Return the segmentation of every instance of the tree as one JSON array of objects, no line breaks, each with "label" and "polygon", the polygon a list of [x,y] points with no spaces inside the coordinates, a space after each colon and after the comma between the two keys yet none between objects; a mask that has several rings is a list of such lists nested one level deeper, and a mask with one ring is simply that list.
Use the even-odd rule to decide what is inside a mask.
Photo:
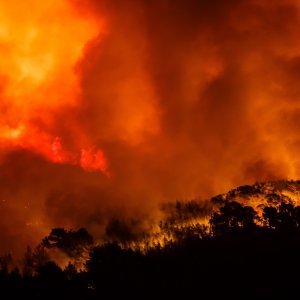
[{"label": "tree", "polygon": [[32,251],[31,247],[28,246],[22,260],[22,271],[23,275],[27,276],[31,276],[35,275],[36,272],[39,267],[44,265],[50,261],[50,258],[46,250],[42,244],[40,244]]},{"label": "tree", "polygon": [[32,250],[30,246],[27,247],[22,260],[21,262],[22,264],[22,272],[23,276],[28,277],[29,277],[33,276],[34,270],[34,262],[33,257]]},{"label": "tree", "polygon": [[75,265],[73,263],[69,262],[67,266],[65,267],[64,272],[66,279],[71,280],[75,278],[77,274],[77,270]]},{"label": "tree", "polygon": [[37,276],[40,280],[45,281],[54,281],[52,282],[62,281],[63,279],[63,272],[59,266],[55,263],[52,261],[50,261],[45,264],[38,267],[37,270]]},{"label": "tree", "polygon": [[86,229],[82,228],[76,231],[70,230],[66,230],[62,228],[55,228],[51,230],[49,235],[42,240],[42,245],[48,249],[55,248],[59,249],[71,258],[78,258],[82,255],[85,250],[88,250],[91,245],[93,245],[93,240],[92,236],[88,233]]},{"label": "tree", "polygon": [[295,207],[292,203],[288,203],[281,201],[280,205],[274,206],[268,206],[264,207],[263,212],[263,217],[265,220],[268,227],[277,231],[281,231],[288,232],[298,230],[300,229],[300,207],[298,206]]},{"label": "tree", "polygon": [[227,201],[224,206],[219,209],[219,212],[215,212],[212,216],[210,220],[211,229],[214,235],[222,235],[227,233],[251,231],[251,230],[255,229],[256,225],[255,221],[258,217],[256,212],[253,208],[249,206],[245,206],[235,201]]},{"label": "tree", "polygon": [[9,268],[13,261],[12,256],[9,254],[5,254],[7,255],[0,256],[0,270],[6,272],[7,272]]}]

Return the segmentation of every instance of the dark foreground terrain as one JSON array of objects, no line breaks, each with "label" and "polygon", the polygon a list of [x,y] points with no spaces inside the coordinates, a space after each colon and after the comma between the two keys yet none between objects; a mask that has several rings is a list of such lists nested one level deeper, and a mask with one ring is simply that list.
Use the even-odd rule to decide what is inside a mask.
[{"label": "dark foreground terrain", "polygon": [[[219,208],[211,213],[209,225],[194,224],[186,226],[177,226],[175,220],[168,220],[161,224],[162,231],[177,237],[171,241],[141,250],[134,250],[117,242],[110,242],[96,246],[92,238],[85,229],[74,231],[56,228],[50,233],[34,251],[27,250],[21,263],[16,267],[11,267],[11,257],[8,255],[1,257],[0,286],[1,298],[34,299],[103,299],[124,298],[154,299],[162,297],[166,299],[179,298],[188,299],[274,299],[280,297],[284,299],[298,299],[300,295],[300,207],[289,199],[280,197],[275,193],[268,197],[268,201],[259,210],[236,201],[224,200],[219,203]],[[73,262],[63,269],[49,258],[48,251],[55,248],[59,249],[71,257]],[[85,269],[77,272],[76,264],[85,253],[88,257],[84,264]],[[247,187],[243,190],[251,194],[251,187]]]}]

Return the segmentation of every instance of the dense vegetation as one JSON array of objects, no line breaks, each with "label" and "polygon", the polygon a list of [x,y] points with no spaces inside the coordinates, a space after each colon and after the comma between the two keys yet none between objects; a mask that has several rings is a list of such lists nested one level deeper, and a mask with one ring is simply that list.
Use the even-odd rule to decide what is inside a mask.
[{"label": "dense vegetation", "polygon": [[[222,299],[273,299],[278,296],[295,298],[300,296],[299,280],[300,264],[300,208],[291,202],[278,200],[266,205],[259,211],[235,201],[224,201],[217,211],[212,212],[208,226],[193,224],[186,226],[174,226],[174,220],[167,220],[161,224],[162,230],[173,232],[177,239],[162,246],[158,244],[154,247],[149,247],[146,251],[134,250],[117,242],[110,242],[96,246],[86,229],[75,231],[56,228],[48,235],[34,251],[28,248],[19,268],[10,268],[10,255],[3,256],[0,261],[0,287],[2,295],[42,299],[55,297],[62,298],[102,299],[118,297],[118,295],[141,299],[162,296],[168,299],[175,296],[197,299],[206,299],[218,297]],[[49,258],[48,250],[56,248],[65,253],[74,262],[69,264],[63,270]],[[77,264],[82,263],[82,259],[86,254],[85,269],[78,271]],[[184,206],[191,213],[197,214],[197,206]]]}]

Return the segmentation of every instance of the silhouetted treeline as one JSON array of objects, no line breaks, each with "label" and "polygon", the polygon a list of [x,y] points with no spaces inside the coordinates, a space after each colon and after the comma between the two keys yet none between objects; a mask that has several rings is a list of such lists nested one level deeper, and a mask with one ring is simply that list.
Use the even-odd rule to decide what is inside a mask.
[{"label": "silhouetted treeline", "polygon": [[[96,245],[88,232],[84,228],[77,231],[54,228],[35,250],[28,248],[18,268],[11,268],[12,258],[8,255],[0,258],[0,290],[3,295],[41,299],[56,297],[70,299],[112,299],[119,296],[143,299],[163,297],[167,299],[180,296],[184,299],[263,299],[274,299],[279,297],[293,299],[300,297],[300,207],[290,202],[281,201],[275,197],[270,205],[265,206],[258,210],[234,201],[224,201],[217,211],[212,212],[207,226],[196,223],[175,223],[179,215],[160,224],[162,232],[170,235],[170,231],[177,238],[163,245],[157,243],[156,246],[145,249],[132,249],[116,242],[112,242]],[[49,249],[55,249],[62,252],[73,261],[64,268],[59,267],[49,256]],[[194,203],[183,208],[194,217],[199,207]],[[184,218],[181,214],[179,218],[182,222]],[[120,231],[120,223],[116,228]],[[191,211],[195,208],[195,214]]]}]

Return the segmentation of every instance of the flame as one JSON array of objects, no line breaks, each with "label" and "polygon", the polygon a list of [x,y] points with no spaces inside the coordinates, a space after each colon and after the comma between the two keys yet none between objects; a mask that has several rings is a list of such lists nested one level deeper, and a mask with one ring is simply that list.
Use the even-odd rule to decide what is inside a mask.
[{"label": "flame", "polygon": [[74,67],[80,58],[85,44],[100,33],[103,27],[103,21],[79,14],[68,0],[51,0],[43,2],[36,0],[31,0],[23,2],[13,0],[0,2],[0,118],[0,141],[2,145],[13,147],[21,147],[34,152],[55,163],[65,163],[79,165],[85,170],[92,171],[100,170],[106,173],[107,163],[103,151],[99,149],[87,150],[91,145],[82,145],[82,141],[70,150],[63,147],[62,139],[55,134],[55,114],[59,111],[78,105],[80,101],[80,87]]}]

